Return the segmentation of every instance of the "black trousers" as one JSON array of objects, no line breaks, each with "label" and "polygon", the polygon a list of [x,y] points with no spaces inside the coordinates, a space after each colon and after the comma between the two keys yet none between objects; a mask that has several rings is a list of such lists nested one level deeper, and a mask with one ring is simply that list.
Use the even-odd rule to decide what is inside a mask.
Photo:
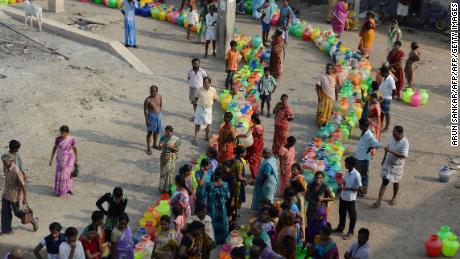
[{"label": "black trousers", "polygon": [[347,201],[340,199],[339,210],[339,214],[340,218],[339,223],[338,230],[342,231],[346,228],[345,227],[347,212],[350,219],[349,228],[348,233],[353,234],[356,223],[357,217],[357,213],[355,207],[355,201]]},{"label": "black trousers", "polygon": [[25,215],[24,212],[20,211],[20,209],[19,202],[12,202],[4,198],[2,198],[2,202],[1,221],[1,226],[2,232],[8,232],[12,231],[12,227],[11,226],[13,215],[12,217],[13,212],[16,217],[21,218]]}]

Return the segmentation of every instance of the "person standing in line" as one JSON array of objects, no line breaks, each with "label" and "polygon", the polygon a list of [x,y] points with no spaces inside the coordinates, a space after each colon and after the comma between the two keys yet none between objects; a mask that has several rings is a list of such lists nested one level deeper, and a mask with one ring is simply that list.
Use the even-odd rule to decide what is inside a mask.
[{"label": "person standing in line", "polygon": [[238,54],[239,56],[237,49],[236,50],[237,42],[233,40],[230,43],[230,47],[231,49],[227,52],[226,59],[226,68],[227,76],[225,85],[227,90],[232,90],[234,72],[235,73],[238,69]]},{"label": "person standing in line", "polygon": [[339,209],[339,213],[340,219],[338,227],[333,231],[337,233],[342,233],[345,228],[347,212],[350,219],[349,225],[349,229],[347,234],[343,236],[343,240],[347,240],[352,237],[357,219],[357,214],[355,204],[358,192],[362,190],[361,176],[355,168],[356,163],[356,159],[352,157],[347,157],[345,160],[345,166],[347,170],[344,175],[345,182],[341,188],[340,200]]},{"label": "person standing in line", "polygon": [[211,184],[206,186],[207,203],[208,213],[212,220],[216,244],[224,244],[228,236],[229,230],[229,219],[226,206],[227,201],[230,199],[230,192],[228,188],[228,184],[222,180],[221,171],[220,173],[218,169],[214,176],[214,180]]},{"label": "person standing in line", "polygon": [[418,44],[416,42],[412,42],[411,45],[411,51],[410,51],[407,59],[405,65],[404,72],[408,85],[408,87],[413,88],[414,74],[417,67],[417,62],[420,61],[420,53]]},{"label": "person standing in line", "polygon": [[262,13],[261,19],[262,27],[262,38],[263,44],[266,48],[268,46],[267,42],[269,42],[268,38],[270,31],[270,26],[273,15],[273,13],[271,5],[270,0],[265,0],[264,4],[257,9],[257,11]]},{"label": "person standing in line", "polygon": [[[23,162],[19,153],[20,147],[21,147],[21,143],[19,141],[15,140],[11,140],[9,143],[9,149],[8,153],[12,154],[14,158],[13,161],[14,163],[20,170],[24,175],[26,181],[27,181],[27,177],[25,174],[25,173],[28,169],[27,168]],[[4,176],[6,176],[7,168],[4,164],[3,169]]]},{"label": "person standing in line", "polygon": [[391,181],[393,184],[393,196],[389,203],[392,206],[396,204],[397,195],[399,190],[399,183],[402,177],[404,170],[404,162],[408,155],[409,149],[409,140],[405,137],[403,127],[398,125],[394,127],[392,136],[391,136],[388,144],[385,148],[385,155],[382,164],[381,176],[382,178],[382,184],[380,188],[378,200],[372,205],[377,208],[380,207],[382,200],[388,185]]},{"label": "person standing in line", "polygon": [[289,122],[294,120],[294,115],[290,105],[288,103],[288,97],[286,94],[282,94],[279,102],[278,102],[273,110],[273,114],[275,114],[275,129],[272,148],[273,155],[279,156],[279,149],[287,143],[287,139],[289,135]]},{"label": "person standing in line", "polygon": [[210,165],[210,161],[205,158],[201,160],[201,161],[199,170],[195,172],[195,177],[197,182],[196,197],[196,201],[205,204],[207,204],[206,195],[206,186],[211,183],[211,179],[210,172],[211,174]]},{"label": "person standing in line", "polygon": [[320,74],[318,81],[316,83],[316,87],[315,89],[317,94],[318,102],[316,120],[317,126],[320,128],[326,124],[331,118],[335,102],[337,101],[338,95],[338,85],[337,78],[334,72],[334,65],[330,63],[327,64],[325,73]]},{"label": "person standing in line", "polygon": [[70,227],[66,229],[65,233],[65,237],[66,241],[61,243],[59,246],[59,259],[85,259],[85,255],[83,247],[81,242],[77,239],[78,237],[78,230],[74,227]]},{"label": "person standing in line", "polygon": [[112,259],[134,259],[134,254],[132,233],[130,228],[128,224],[130,219],[126,213],[122,213],[118,219],[117,227],[112,231],[111,236],[112,245],[111,248],[111,255]]},{"label": "person standing in line", "polygon": [[260,115],[262,115],[263,117],[264,107],[265,102],[267,105],[267,118],[269,118],[270,116],[271,103],[270,105],[272,95],[275,91],[277,87],[277,83],[275,78],[271,75],[270,74],[270,68],[265,66],[264,70],[264,74],[261,78],[258,86],[260,95],[261,103],[261,111]]},{"label": "person standing in line", "polygon": [[188,22],[187,33],[187,38],[189,41],[190,37],[190,34],[192,27],[199,23],[199,17],[196,9],[197,8],[192,5],[190,5],[190,9],[189,13],[187,17]]},{"label": "person standing in line", "polygon": [[370,234],[369,230],[365,228],[361,228],[358,232],[358,238],[356,242],[355,240],[344,255],[344,259],[367,259],[371,258],[371,253],[368,242]]},{"label": "person standing in line", "polygon": [[371,51],[373,46],[375,35],[376,24],[375,19],[375,15],[374,13],[369,11],[367,14],[366,19],[359,34],[361,38],[358,48],[358,52],[364,56],[365,58],[369,59]]},{"label": "person standing in line", "polygon": [[332,17],[331,22],[333,31],[337,38],[341,39],[340,38],[343,33],[344,32],[347,20],[348,10],[345,0],[339,0],[334,6],[331,11]]},{"label": "person standing in line", "polygon": [[[19,167],[14,164],[14,157],[11,153],[7,153],[1,156],[2,163],[7,169],[5,177],[5,184],[2,195],[1,225],[2,235],[11,234],[13,233],[11,225],[12,221],[12,214],[21,219],[25,216],[24,212],[20,210],[20,203],[27,204],[27,191],[26,189],[24,175],[19,168]],[[31,223],[33,227],[33,231],[36,232],[38,229],[38,218],[35,217]]]},{"label": "person standing in line", "polygon": [[[105,235],[106,241],[111,241],[111,236],[112,230],[116,227],[118,222],[118,218],[123,214],[126,208],[128,200],[123,194],[123,189],[120,187],[115,187],[112,193],[107,193],[102,196],[96,203],[97,208],[106,215],[105,230]],[[102,206],[104,203],[108,203],[108,208],[106,209]]]},{"label": "person standing in line", "polygon": [[390,52],[392,50],[394,45],[396,41],[401,41],[402,39],[402,32],[398,24],[398,23],[397,19],[393,19],[390,24],[388,32],[388,50],[386,51]]},{"label": "person standing in line", "polygon": [[264,148],[262,153],[264,158],[261,163],[254,184],[254,188],[251,209],[258,211],[261,209],[261,204],[263,200],[267,200],[273,203],[274,197],[276,192],[276,188],[278,183],[278,169],[276,160],[269,148]]},{"label": "person standing in line", "polygon": [[65,242],[65,237],[64,233],[61,233],[62,228],[61,224],[57,222],[54,222],[49,225],[49,228],[50,234],[42,239],[36,247],[34,248],[33,253],[37,259],[44,259],[40,253],[40,250],[44,247],[46,247],[47,253],[47,258],[50,259],[59,259],[59,247],[62,242]]},{"label": "person standing in line", "polygon": [[177,136],[173,134],[173,127],[169,125],[165,127],[165,133],[160,139],[159,146],[162,150],[160,157],[160,181],[159,188],[161,193],[166,193],[170,191],[170,187],[174,182],[175,167],[181,141]]},{"label": "person standing in line", "polygon": [[380,132],[384,132],[388,130],[390,123],[390,112],[391,102],[396,90],[396,86],[394,78],[390,75],[390,71],[388,67],[383,66],[380,68],[380,72],[382,77],[382,81],[379,87],[379,90],[383,97],[383,101],[381,103],[381,107],[382,117],[381,115],[382,124],[383,126],[383,121],[385,117],[386,119],[385,127]]},{"label": "person standing in line", "polygon": [[217,11],[215,5],[211,5],[209,9],[209,13],[207,14],[205,18],[206,26],[206,33],[205,38],[206,42],[205,47],[205,53],[204,57],[206,58],[208,55],[209,44],[210,44],[212,40],[213,53],[212,56],[216,56],[216,51],[217,31],[217,26],[218,16],[216,12]]},{"label": "person standing in line", "polygon": [[359,119],[359,127],[361,131],[361,135],[357,146],[356,157],[355,155],[356,161],[356,170],[360,173],[361,177],[361,181],[363,186],[362,191],[358,193],[358,196],[363,197],[367,194],[367,191],[369,179],[369,162],[371,159],[371,150],[376,149],[381,147],[380,144],[369,129],[369,121],[366,119]]},{"label": "person standing in line", "polygon": [[287,143],[279,149],[280,171],[280,183],[278,193],[282,197],[285,189],[289,186],[292,175],[291,167],[295,162],[295,158],[296,152],[294,147],[296,143],[296,139],[293,135],[287,138]]},{"label": "person standing in line", "polygon": [[150,143],[151,145],[151,138],[153,134],[153,143],[152,148],[159,149],[157,145],[158,135],[163,129],[161,117],[162,103],[162,96],[158,92],[158,88],[155,84],[150,87],[150,96],[145,99],[144,104],[144,113],[147,129],[147,135],[146,139],[147,145],[147,154],[150,155],[152,154]]},{"label": "person standing in line", "polygon": [[223,121],[224,121],[221,125],[219,130],[218,149],[218,158],[219,164],[226,160],[232,160],[234,157],[234,151],[236,144],[235,132],[235,128],[231,123],[233,116],[232,112],[227,112],[224,114]]},{"label": "person standing in line", "polygon": [[75,139],[68,134],[70,130],[68,126],[64,125],[59,128],[60,136],[56,138],[49,163],[49,166],[52,166],[53,159],[56,153],[56,171],[54,192],[57,197],[62,197],[66,194],[70,194],[73,195],[73,183],[71,175],[73,170],[75,166],[78,166],[78,154]]},{"label": "person standing in line", "polygon": [[[189,87],[189,100],[193,106],[193,111],[195,112],[196,111],[197,103],[196,94],[198,90],[202,87],[203,87],[203,79],[208,76],[207,75],[206,71],[200,67],[200,61],[197,57],[192,60],[192,67],[187,74],[187,78]],[[190,120],[193,121],[195,117],[191,117]]]},{"label": "person standing in line", "polygon": [[269,61],[270,72],[276,80],[280,79],[283,69],[283,65],[285,54],[285,41],[283,37],[283,32],[279,29],[277,29],[272,36],[271,50],[270,63]]},{"label": "person standing in line", "polygon": [[253,179],[255,179],[259,168],[260,163],[262,159],[262,153],[264,145],[264,128],[257,113],[252,113],[251,118],[252,124],[250,132],[253,138],[253,145],[247,148],[247,153],[245,158],[249,165],[250,169]]},{"label": "person standing in line", "polygon": [[210,127],[212,122],[212,108],[214,101],[218,99],[217,92],[215,88],[211,86],[211,77],[203,77],[203,87],[196,92],[195,97],[197,100],[197,108],[195,114],[194,122],[195,126],[195,137],[193,143],[194,146],[198,146],[198,135],[201,128],[205,128],[206,132],[206,140],[210,139],[209,138]]},{"label": "person standing in line", "polygon": [[279,26],[281,29],[283,33],[285,45],[289,44],[288,43],[288,32],[294,18],[294,13],[292,9],[289,5],[289,4],[288,0],[283,0],[283,5],[280,10]]},{"label": "person standing in line", "polygon": [[396,86],[396,90],[395,95],[398,100],[400,100],[400,93],[404,86],[404,75],[402,65],[403,59],[405,54],[404,53],[401,49],[401,43],[400,41],[396,41],[393,46],[393,47],[392,51],[390,51],[387,57],[387,61],[389,62],[390,66],[390,70],[395,76],[396,81],[397,79]]},{"label": "person standing in line", "polygon": [[[124,16],[125,41],[125,47],[130,47],[137,48],[136,41],[136,36],[135,15],[135,9],[139,7],[137,1],[133,0],[123,0],[122,4],[119,7]],[[125,9],[122,8],[124,7]]]}]

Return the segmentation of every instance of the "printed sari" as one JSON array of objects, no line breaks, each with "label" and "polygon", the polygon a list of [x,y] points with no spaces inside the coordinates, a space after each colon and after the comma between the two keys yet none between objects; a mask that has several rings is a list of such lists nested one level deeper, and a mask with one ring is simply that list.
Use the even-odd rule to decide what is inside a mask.
[{"label": "printed sari", "polygon": [[[287,139],[289,135],[289,120],[293,118],[293,112],[290,106],[286,105],[281,107],[278,111],[275,116],[275,128],[273,142],[272,151],[275,156],[279,156],[279,149],[287,143]],[[280,103],[276,105],[281,105]]]},{"label": "printed sari", "polygon": [[365,22],[361,30],[360,35],[361,39],[359,44],[358,49],[360,53],[367,57],[370,55],[373,46],[375,35],[375,28],[376,24],[374,19],[372,18],[368,18]]},{"label": "printed sari", "polygon": [[224,161],[228,160],[232,160],[234,157],[235,140],[234,137],[235,133],[235,129],[230,123],[229,125],[223,124],[220,128],[219,132],[218,149],[218,160],[220,164]]},{"label": "printed sari", "polygon": [[331,22],[333,31],[335,34],[339,34],[339,35],[343,33],[345,29],[347,18],[347,5],[344,1],[340,1],[333,7],[332,14],[332,18]]},{"label": "printed sari", "polygon": [[272,75],[275,79],[280,79],[281,76],[283,63],[285,46],[285,42],[282,36],[281,35],[274,39],[273,38],[271,49],[270,66],[269,64],[271,76]]},{"label": "printed sari", "polygon": [[130,226],[126,226],[124,230],[123,234],[120,238],[116,243],[117,249],[117,259],[134,259],[133,242]]},{"label": "printed sari", "polygon": [[262,154],[264,143],[264,129],[262,125],[255,125],[251,127],[251,128],[253,139],[253,145],[248,148],[247,150],[247,154],[245,158],[249,165],[250,169],[253,179],[255,179],[257,174],[260,163],[262,159]]},{"label": "printed sari", "polygon": [[69,192],[72,192],[72,181],[71,174],[74,167],[75,161],[75,157],[71,150],[76,146],[75,139],[69,136],[64,139],[60,137],[56,138],[55,143],[57,147],[56,154],[56,169],[55,184],[54,191],[56,195],[60,196],[64,195]]},{"label": "printed sari", "polygon": [[404,75],[402,66],[402,62],[404,57],[404,52],[401,50],[392,50],[388,55],[387,60],[390,64],[391,70],[397,80],[396,85],[396,96],[400,98],[400,93],[402,89],[404,86]]},{"label": "printed sari", "polygon": [[331,75],[325,74],[327,73],[322,73],[316,84],[316,85],[321,87],[318,90],[318,102],[316,120],[318,127],[321,127],[329,121],[331,117],[336,97],[335,89],[337,84],[337,80],[336,76],[332,74]]}]

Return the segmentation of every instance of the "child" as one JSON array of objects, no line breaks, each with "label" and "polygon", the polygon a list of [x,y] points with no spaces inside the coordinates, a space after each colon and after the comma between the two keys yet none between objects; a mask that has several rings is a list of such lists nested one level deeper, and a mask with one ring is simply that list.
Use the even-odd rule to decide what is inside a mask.
[{"label": "child", "polygon": [[275,241],[276,235],[277,234],[276,227],[270,215],[270,209],[266,208],[262,208],[260,212],[259,217],[257,220],[257,222],[261,224],[261,226],[262,230],[266,232],[270,237],[270,239],[272,243]]},{"label": "child", "polygon": [[227,53],[226,60],[226,70],[227,74],[226,83],[226,89],[228,90],[232,87],[233,81],[233,76],[236,71],[237,71],[238,67],[238,52],[236,49],[237,42],[233,40],[229,43],[231,48]]},{"label": "child", "polygon": [[160,219],[160,223],[161,229],[155,241],[153,253],[152,258],[164,259],[175,258],[176,252],[177,247],[178,249],[179,241],[181,238],[181,234],[171,229],[170,228],[170,217],[164,214]]},{"label": "child", "polygon": [[179,205],[174,205],[171,210],[172,213],[170,214],[172,215],[171,220],[171,227],[175,229],[176,231],[176,232],[180,233],[185,224],[185,219],[183,211],[183,208]]},{"label": "child", "polygon": [[199,23],[199,17],[197,12],[193,5],[190,6],[190,11],[187,18],[188,22],[187,33],[187,39],[190,39],[190,34],[192,27]]},{"label": "child", "polygon": [[105,235],[103,226],[104,220],[104,213],[100,211],[93,211],[92,215],[91,216],[92,223],[85,228],[82,233],[80,237],[80,241],[81,240],[88,236],[89,227],[93,225],[96,225],[97,229],[96,230],[99,240],[101,244],[105,243]]},{"label": "child", "polygon": [[49,225],[49,228],[50,234],[42,239],[38,245],[35,248],[33,252],[36,258],[41,259],[45,259],[40,255],[40,250],[44,247],[46,247],[48,256],[47,258],[50,259],[58,259],[59,257],[59,247],[62,242],[65,242],[65,237],[63,233],[61,233],[62,227],[59,222],[54,222]]},{"label": "child", "polygon": [[270,0],[265,0],[264,4],[258,8],[257,7],[257,11],[262,13],[261,19],[262,21],[262,35],[263,45],[267,47],[268,38],[270,31],[270,26],[273,14],[270,2]]},{"label": "child", "polygon": [[264,71],[264,76],[260,79],[259,84],[259,90],[261,102],[261,115],[263,115],[264,105],[266,102],[267,106],[267,118],[271,117],[270,116],[270,107],[271,95],[275,92],[277,85],[277,83],[274,77],[270,75],[270,68],[265,66]]},{"label": "child", "polygon": [[186,187],[189,191],[189,200],[191,212],[191,214],[194,214],[195,210],[196,189],[195,189],[193,185],[192,172],[193,167],[189,164],[184,164],[179,170],[179,174],[183,176],[185,180],[185,183]]},{"label": "child", "polygon": [[88,231],[86,236],[82,241],[83,248],[86,255],[86,258],[93,259],[101,259],[102,255],[101,244],[99,241],[98,234],[98,226],[95,224],[91,224],[91,225],[87,227],[87,231]]},{"label": "child", "polygon": [[214,231],[212,223],[212,220],[208,214],[207,216],[207,206],[204,204],[198,204],[196,208],[196,215],[193,216],[187,220],[187,225],[183,228],[185,228],[194,221],[200,221],[205,227],[205,233],[203,241],[203,258],[210,258],[210,254],[212,250],[215,246],[214,237]]}]

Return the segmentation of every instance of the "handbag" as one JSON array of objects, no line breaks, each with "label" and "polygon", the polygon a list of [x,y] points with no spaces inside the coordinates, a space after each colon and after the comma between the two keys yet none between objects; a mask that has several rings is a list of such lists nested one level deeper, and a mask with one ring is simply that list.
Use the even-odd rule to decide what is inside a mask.
[{"label": "handbag", "polygon": [[71,173],[71,177],[73,178],[78,177],[79,173],[79,167],[76,163],[74,167],[74,168]]},{"label": "handbag", "polygon": [[33,214],[33,210],[29,207],[27,203],[26,203],[21,211],[24,215],[21,218],[21,223],[24,224],[28,224],[33,222],[34,220]]}]

